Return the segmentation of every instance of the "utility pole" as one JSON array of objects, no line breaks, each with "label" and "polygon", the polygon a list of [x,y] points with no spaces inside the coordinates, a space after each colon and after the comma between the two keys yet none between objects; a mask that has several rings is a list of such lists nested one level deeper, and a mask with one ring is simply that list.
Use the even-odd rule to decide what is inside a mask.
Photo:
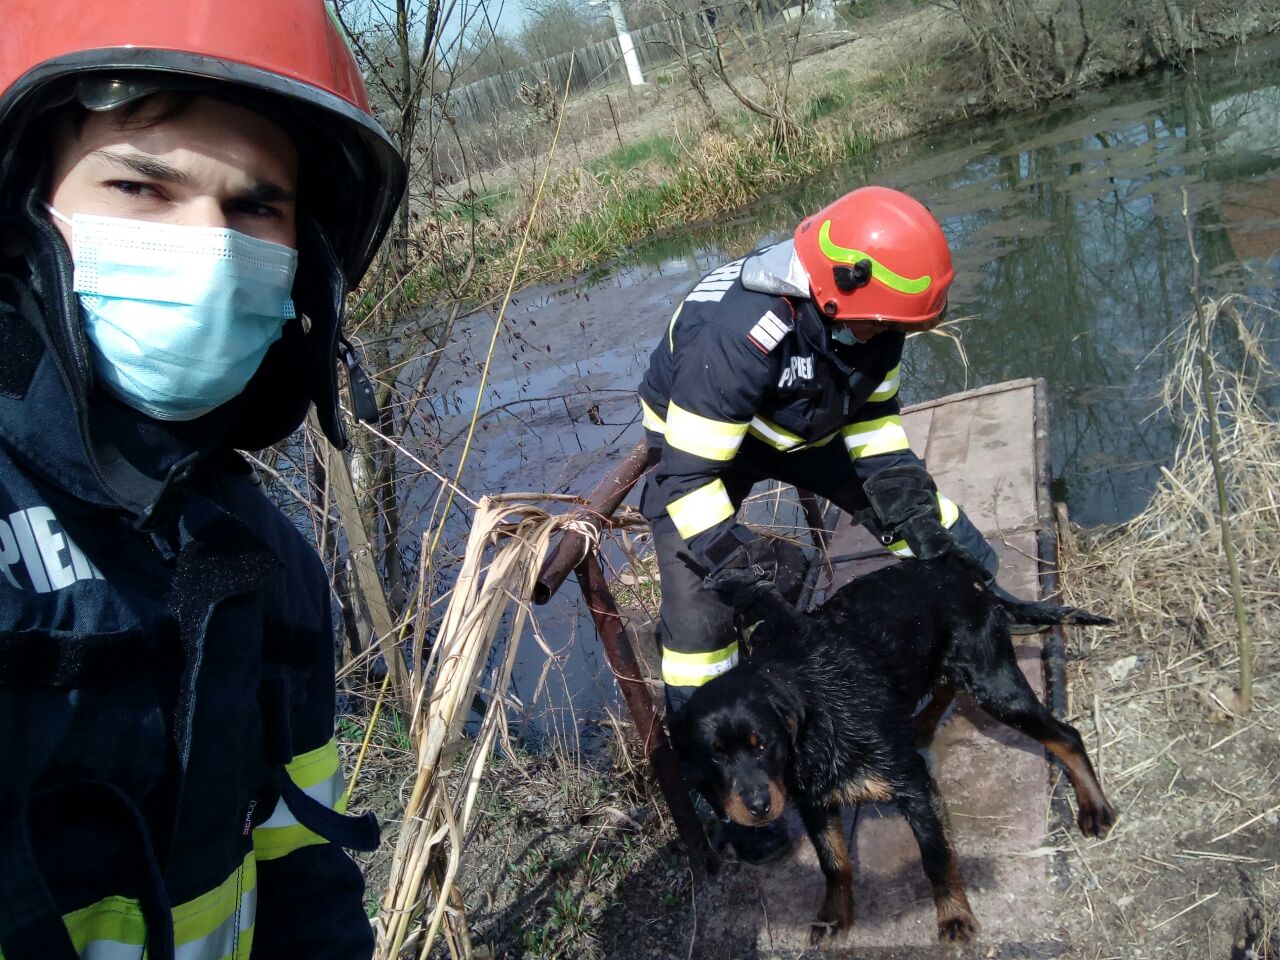
[{"label": "utility pole", "polygon": [[624,12],[620,0],[609,0],[609,8],[617,33],[619,44],[627,70],[631,86],[643,86],[645,82],[643,78],[640,66],[628,28]]}]

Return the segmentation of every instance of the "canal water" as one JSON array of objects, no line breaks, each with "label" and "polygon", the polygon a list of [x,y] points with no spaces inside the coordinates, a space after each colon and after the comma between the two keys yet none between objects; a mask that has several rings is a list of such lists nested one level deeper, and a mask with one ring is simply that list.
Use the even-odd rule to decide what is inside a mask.
[{"label": "canal water", "polygon": [[[483,419],[462,482],[470,496],[497,491],[587,492],[642,435],[634,389],[680,297],[707,271],[764,243],[786,237],[799,219],[850,189],[873,182],[906,190],[925,202],[940,220],[952,247],[957,274],[948,310],[964,350],[948,338],[924,334],[908,341],[900,390],[905,404],[1018,377],[1044,377],[1050,390],[1054,489],[1078,524],[1093,525],[1120,522],[1142,510],[1174,446],[1175,428],[1158,402],[1159,385],[1177,349],[1172,341],[1191,307],[1188,225],[1200,258],[1203,294],[1240,290],[1274,304],[1280,254],[1280,40],[1200,57],[1189,72],[1164,71],[1128,80],[1027,115],[975,121],[896,145],[828,171],[731,217],[645,244],[575,282],[523,291],[510,310],[480,402]],[[572,581],[538,617],[549,645],[561,653],[538,697],[564,713],[571,698],[579,722],[612,698],[612,680]],[[441,441],[436,454],[454,463],[472,406],[495,318],[484,312],[468,318],[422,411]],[[517,694],[531,701],[544,673],[545,654],[529,643],[518,671]]]}]

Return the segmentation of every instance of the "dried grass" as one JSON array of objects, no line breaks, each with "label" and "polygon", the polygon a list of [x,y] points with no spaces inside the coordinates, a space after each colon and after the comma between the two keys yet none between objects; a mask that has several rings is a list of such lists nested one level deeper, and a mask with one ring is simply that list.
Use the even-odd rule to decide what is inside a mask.
[{"label": "dried grass", "polygon": [[[483,498],[475,513],[464,560],[427,663],[413,675],[411,692],[414,705],[411,729],[417,752],[417,775],[408,801],[377,926],[379,958],[396,958],[408,944],[417,956],[425,956],[442,925],[452,956],[470,956],[470,941],[461,900],[454,887],[481,780],[495,745],[507,746],[506,725],[510,680],[521,635],[529,617],[529,598],[552,536],[568,518],[551,514],[516,495]],[[477,693],[482,693],[487,706],[477,732],[465,740],[469,751],[464,762],[447,769],[447,760],[465,744],[461,732]]]},{"label": "dried grass", "polygon": [[[1280,789],[1280,688],[1275,669],[1280,647],[1280,430],[1274,405],[1280,394],[1280,374],[1268,361],[1260,335],[1276,311],[1233,294],[1203,305],[1213,345],[1202,368],[1195,317],[1186,324],[1180,355],[1165,383],[1163,401],[1180,425],[1180,443],[1145,512],[1119,528],[1099,535],[1062,538],[1063,581],[1070,602],[1113,615],[1118,627],[1090,632],[1070,671],[1068,718],[1087,734],[1104,783],[1122,812],[1119,826],[1103,845],[1075,846],[1082,870],[1067,893],[1079,906],[1069,917],[1071,939],[1105,955],[1275,957],[1280,954],[1280,852],[1273,842]],[[1253,712],[1241,717],[1233,685],[1239,674],[1237,625],[1219,518],[1203,381],[1206,370],[1217,410],[1218,442],[1258,675]]]},{"label": "dried grass", "polygon": [[[1172,467],[1162,468],[1163,477],[1145,511],[1118,530],[1091,543],[1072,559],[1071,579],[1081,594],[1073,599],[1103,607],[1124,620],[1129,646],[1156,649],[1168,647],[1170,630],[1183,634],[1186,656],[1223,668],[1230,664],[1235,629],[1216,505],[1217,500],[1196,331],[1188,324],[1182,350],[1163,386],[1163,404],[1183,423]],[[1260,647],[1273,649],[1280,630],[1280,499],[1276,490],[1280,471],[1280,429],[1267,400],[1280,383],[1280,375],[1269,363],[1259,336],[1261,314],[1274,312],[1233,294],[1207,304],[1205,317],[1215,330],[1218,347],[1209,356],[1212,386],[1216,398],[1221,448],[1246,602]]]}]

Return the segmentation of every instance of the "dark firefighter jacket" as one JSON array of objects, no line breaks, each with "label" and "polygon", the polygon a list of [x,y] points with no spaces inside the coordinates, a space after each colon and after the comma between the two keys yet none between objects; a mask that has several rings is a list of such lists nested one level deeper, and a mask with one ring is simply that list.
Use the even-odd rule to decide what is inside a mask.
[{"label": "dark firefighter jacket", "polygon": [[[359,871],[339,846],[376,845],[376,824],[341,816],[343,783],[335,741],[333,647],[326,577],[314,550],[262,493],[246,463],[206,439],[217,432],[216,411],[192,426],[157,424],[98,393],[88,406],[73,401],[76,351],[67,348],[58,310],[73,309],[66,258],[46,250],[24,277],[0,271],[0,606],[0,948],[5,960],[142,957],[196,960],[255,957],[366,959],[373,949]],[[154,511],[140,519],[105,494],[101,476],[126,473],[116,455],[121,453],[160,483]],[[90,421],[115,446],[87,453]]]},{"label": "dark firefighter jacket", "polygon": [[[829,327],[809,298],[758,292],[743,285],[744,258],[722,266],[702,279],[680,304],[639,388],[644,426],[663,452],[652,476],[663,506],[692,553],[704,566],[711,567],[726,554],[723,546],[750,539],[736,521],[736,511],[724,479],[729,469],[758,479],[786,476],[786,457],[827,444],[841,444],[847,453],[852,481],[858,485],[874,472],[907,459],[916,462],[901,422],[898,397],[899,373],[904,335],[885,331],[862,343],[847,345],[832,341]],[[956,505],[939,496],[942,522],[949,527],[960,514]],[[910,555],[902,542],[889,545],[894,552]],[[646,502],[646,514],[661,512]]]}]

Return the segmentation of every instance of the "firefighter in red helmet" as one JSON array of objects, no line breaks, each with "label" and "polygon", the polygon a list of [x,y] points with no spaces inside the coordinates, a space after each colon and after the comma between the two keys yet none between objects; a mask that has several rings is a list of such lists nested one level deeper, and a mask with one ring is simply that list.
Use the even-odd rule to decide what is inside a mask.
[{"label": "firefighter in red helmet", "polygon": [[377,415],[342,330],[343,296],[365,273],[400,201],[406,169],[394,145],[372,117],[356,64],[321,0],[121,0],[109,3],[8,0],[0,43],[0,459],[0,936],[4,959],[309,957],[356,960],[373,952],[360,872],[342,848],[371,849],[378,841],[373,819],[348,817],[334,734],[334,647],[326,575],[313,549],[264,495],[240,450],[259,449],[288,437],[313,405],[328,439],[342,447],[336,364],[348,364],[357,415]]},{"label": "firefighter in red helmet", "polygon": [[[694,689],[736,664],[739,650],[732,608],[714,589],[749,578],[772,578],[788,565],[784,543],[757,537],[736,519],[739,507],[757,480],[778,479],[823,496],[868,526],[894,555],[934,558],[950,553],[993,582],[997,564],[995,553],[959,507],[939,491],[909,444],[899,413],[899,375],[905,335],[941,323],[954,274],[948,245],[938,222],[921,203],[898,191],[875,186],[854,190],[800,223],[793,238],[712,270],[685,296],[655,352],[639,392],[651,459],[658,461],[642,494],[641,510],[650,519],[663,588],[660,616],[663,673],[670,711],[678,711]],[[786,850],[786,836],[778,823],[753,830],[728,823],[730,840],[743,858],[761,863]]]}]

